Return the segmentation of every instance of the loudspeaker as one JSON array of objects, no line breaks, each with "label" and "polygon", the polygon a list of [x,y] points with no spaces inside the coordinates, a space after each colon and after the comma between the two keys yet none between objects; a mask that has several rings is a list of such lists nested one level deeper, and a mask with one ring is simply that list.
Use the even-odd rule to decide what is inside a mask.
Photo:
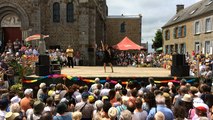
[{"label": "loudspeaker", "polygon": [[172,66],[182,66],[186,65],[185,55],[183,54],[174,54],[172,57]]},{"label": "loudspeaker", "polygon": [[39,76],[45,76],[50,74],[50,66],[38,65],[36,65],[35,72],[36,75]]},{"label": "loudspeaker", "polygon": [[183,65],[185,66],[171,66],[171,75],[174,76],[180,77],[189,76],[190,67],[187,65]]},{"label": "loudspeaker", "polygon": [[50,60],[49,55],[39,55],[39,65],[48,66],[50,66]]}]

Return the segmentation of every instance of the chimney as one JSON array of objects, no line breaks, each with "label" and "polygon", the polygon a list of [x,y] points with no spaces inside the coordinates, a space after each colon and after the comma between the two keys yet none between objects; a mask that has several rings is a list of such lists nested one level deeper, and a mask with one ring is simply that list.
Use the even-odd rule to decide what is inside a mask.
[{"label": "chimney", "polygon": [[176,13],[177,13],[182,10],[184,9],[184,5],[182,4],[178,4],[180,5],[176,5]]}]

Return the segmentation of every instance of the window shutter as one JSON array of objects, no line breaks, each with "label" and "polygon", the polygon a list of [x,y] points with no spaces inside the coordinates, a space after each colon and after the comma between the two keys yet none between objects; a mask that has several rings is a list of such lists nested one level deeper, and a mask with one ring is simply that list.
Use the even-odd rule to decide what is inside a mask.
[{"label": "window shutter", "polygon": [[167,40],[166,36],[167,32],[168,31],[164,31],[164,39]]},{"label": "window shutter", "polygon": [[170,40],[170,30],[168,30],[168,40]]},{"label": "window shutter", "polygon": [[168,46],[168,54],[170,54],[171,53],[170,46],[169,44]]},{"label": "window shutter", "polygon": [[181,37],[181,27],[178,27],[178,38]]},{"label": "window shutter", "polygon": [[186,37],[186,31],[187,33],[186,28],[186,24],[184,27],[184,37]]},{"label": "window shutter", "polygon": [[186,54],[186,43],[184,43],[183,49],[183,53]]},{"label": "window shutter", "polygon": [[173,37],[175,40],[176,36],[176,28],[174,28],[173,31]]}]

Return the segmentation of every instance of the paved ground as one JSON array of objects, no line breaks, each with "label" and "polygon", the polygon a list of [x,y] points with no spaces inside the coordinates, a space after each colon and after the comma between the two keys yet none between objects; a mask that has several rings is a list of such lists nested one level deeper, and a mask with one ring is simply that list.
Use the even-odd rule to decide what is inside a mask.
[{"label": "paved ground", "polygon": [[96,67],[90,66],[76,66],[73,68],[67,68],[67,67],[62,69],[61,74],[64,74],[72,76],[90,77],[168,77],[170,74],[170,70],[168,70],[161,68],[145,68],[127,67],[114,67],[114,73],[111,73],[111,71],[110,67],[107,67],[107,71],[105,74],[103,67],[99,67],[95,66]]}]

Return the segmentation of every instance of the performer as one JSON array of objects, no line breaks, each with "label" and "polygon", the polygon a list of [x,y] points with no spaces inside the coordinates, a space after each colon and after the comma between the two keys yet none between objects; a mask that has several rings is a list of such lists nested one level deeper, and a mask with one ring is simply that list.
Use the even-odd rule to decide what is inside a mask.
[{"label": "performer", "polygon": [[107,63],[111,66],[112,74],[114,71],[113,72],[112,59],[112,55],[110,49],[109,50],[108,45],[103,46],[105,45],[103,43],[101,40],[102,48],[104,53],[103,58],[104,68],[105,74],[106,72],[106,65]]},{"label": "performer", "polygon": [[66,49],[66,52],[68,60],[68,63],[69,69],[72,64],[72,69],[74,67],[73,64],[73,55],[74,51],[71,47],[69,44],[67,51]]}]

